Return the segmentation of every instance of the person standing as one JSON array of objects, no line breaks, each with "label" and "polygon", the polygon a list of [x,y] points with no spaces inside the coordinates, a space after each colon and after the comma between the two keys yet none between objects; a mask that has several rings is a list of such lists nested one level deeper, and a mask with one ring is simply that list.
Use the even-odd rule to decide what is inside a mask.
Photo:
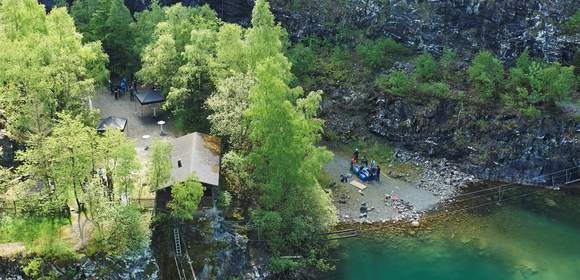
[{"label": "person standing", "polygon": [[119,96],[119,89],[117,88],[114,89],[114,94],[115,100],[118,100]]},{"label": "person standing", "polygon": [[377,165],[376,170],[376,179],[379,183],[380,182],[380,178],[381,170],[379,165]]},{"label": "person standing", "polygon": [[137,94],[137,89],[138,85],[137,80],[135,77],[132,82],[132,84],[135,94]]},{"label": "person standing", "polygon": [[127,84],[128,84],[126,79],[124,77],[121,81],[120,85],[121,95],[124,95],[126,93],[127,89]]},{"label": "person standing", "polygon": [[353,158],[355,162],[358,161],[359,156],[359,152],[358,148],[355,148],[354,152],[353,153]]},{"label": "person standing", "polygon": [[111,80],[109,78],[108,82],[109,90],[110,90],[110,94],[112,95],[114,94],[114,90],[113,85]]}]

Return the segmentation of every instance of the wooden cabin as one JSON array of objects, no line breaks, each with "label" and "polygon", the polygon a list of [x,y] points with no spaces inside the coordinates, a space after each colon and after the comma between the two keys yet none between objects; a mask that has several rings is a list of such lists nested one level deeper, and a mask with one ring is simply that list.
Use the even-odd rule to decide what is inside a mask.
[{"label": "wooden cabin", "polygon": [[171,179],[163,187],[156,191],[156,208],[165,209],[171,198],[171,187],[176,183],[186,181],[193,173],[205,188],[204,195],[200,204],[200,208],[212,208],[216,203],[220,177],[221,139],[218,137],[196,132],[174,139],[170,142],[173,147],[171,156],[172,166]]}]

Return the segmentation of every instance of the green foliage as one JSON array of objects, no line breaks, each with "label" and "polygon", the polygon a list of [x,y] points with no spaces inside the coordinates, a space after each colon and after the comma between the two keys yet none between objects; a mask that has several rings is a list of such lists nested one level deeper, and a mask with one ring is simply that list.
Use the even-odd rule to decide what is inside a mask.
[{"label": "green foliage", "polygon": [[[46,259],[53,260],[73,259],[74,255],[72,248],[58,238],[60,229],[63,225],[68,224],[68,220],[61,218],[52,218],[32,216],[24,217],[14,217],[8,216],[0,220],[0,242],[23,242],[28,250],[32,253],[36,254]],[[36,265],[34,263],[29,272],[34,273],[33,269]]]},{"label": "green foliage", "polygon": [[169,30],[169,26],[166,22],[162,22],[157,27],[155,34],[156,40],[146,47],[141,57],[142,67],[137,74],[140,80],[150,84],[159,86],[164,89],[169,89],[172,84],[172,79],[177,71],[182,62],[181,61],[180,56],[176,48],[175,40]]},{"label": "green foliage", "polygon": [[186,61],[178,70],[172,81],[172,86],[168,93],[164,108],[170,110],[176,118],[176,123],[181,130],[188,131],[207,131],[209,125],[207,119],[208,113],[203,103],[214,89],[211,77],[210,62],[215,51],[215,44],[216,30],[201,29],[191,31],[191,41],[182,54]]},{"label": "green foliage", "polygon": [[444,48],[443,53],[440,59],[439,64],[440,70],[442,74],[442,79],[449,81],[455,80],[458,75],[457,70],[458,56],[455,50],[448,48]]},{"label": "green foliage", "polygon": [[149,232],[146,224],[143,220],[140,211],[136,206],[130,205],[114,205],[106,210],[108,217],[102,231],[96,232],[92,246],[96,246],[101,251],[111,255],[121,255],[141,250],[146,246],[149,239]]},{"label": "green foliage", "polygon": [[413,92],[416,82],[412,76],[408,74],[403,71],[398,70],[392,72],[387,75],[380,75],[374,83],[381,89],[389,93],[399,96],[406,96]]},{"label": "green foliage", "polygon": [[171,189],[171,200],[168,206],[172,211],[172,216],[182,220],[191,221],[198,208],[204,193],[204,188],[195,176],[185,181],[173,185]]},{"label": "green foliage", "polygon": [[[254,175],[263,187],[260,202],[262,209],[253,213],[254,228],[266,237],[275,252],[290,248],[297,249],[310,239],[309,234],[322,230],[333,223],[335,218],[332,205],[327,194],[322,191],[317,183],[316,178],[323,165],[330,157],[330,153],[313,145],[320,137],[321,122],[313,116],[320,100],[320,94],[310,94],[306,99],[296,100],[301,94],[300,89],[290,89],[283,80],[283,75],[288,75],[289,66],[286,62],[268,59],[263,66],[258,67],[256,84],[250,91],[250,108],[248,112],[252,130],[251,137],[254,147],[249,156],[255,170]],[[303,223],[307,223],[308,227],[299,227]],[[281,229],[282,224],[290,228]],[[297,103],[297,107],[292,106],[293,101]],[[273,172],[277,176],[270,176]]]},{"label": "green foliage", "polygon": [[418,80],[425,82],[433,81],[439,76],[438,74],[439,70],[436,62],[432,55],[426,52],[420,55],[415,58],[415,70]]},{"label": "green foliage", "polygon": [[7,242],[22,242],[31,247],[34,241],[41,237],[43,233],[50,232],[55,235],[61,226],[68,224],[68,220],[59,218],[53,219],[42,217],[28,216],[30,217],[7,216],[0,220],[1,227],[0,228],[0,241],[4,243]]},{"label": "green foliage", "polygon": [[302,43],[298,43],[291,48],[288,53],[288,57],[292,63],[292,70],[294,74],[298,77],[302,78],[306,77],[309,73],[315,69],[315,54],[313,48]]},{"label": "green foliage", "polygon": [[157,25],[154,38],[142,53],[142,68],[137,74],[140,79],[146,83],[160,86],[167,98],[164,108],[171,111],[176,120],[176,125],[182,130],[189,131],[193,130],[202,131],[208,130],[207,111],[204,105],[205,100],[214,87],[212,76],[212,63],[216,50],[217,29],[221,23],[214,11],[207,6],[195,8],[184,7],[180,3],[165,9],[165,20]]},{"label": "green foliage", "polygon": [[145,10],[141,12],[135,13],[135,21],[131,25],[131,29],[133,33],[134,39],[134,53],[141,55],[146,46],[152,42],[157,24],[165,20],[165,13],[159,4],[159,0],[154,0],[149,7]]},{"label": "green foliage", "polygon": [[250,205],[253,198],[254,190],[255,189],[250,170],[250,166],[247,159],[242,155],[234,151],[230,151],[223,156],[221,163],[222,176],[224,179],[226,190],[238,201],[245,205]]},{"label": "green foliage", "polygon": [[367,67],[374,70],[390,66],[394,62],[398,60],[404,59],[410,54],[409,50],[403,45],[389,38],[380,38],[373,40],[366,40],[357,45],[356,50],[357,55],[359,56],[363,64]]},{"label": "green foliage", "polygon": [[57,112],[65,111],[81,116],[89,115],[85,100],[94,90],[94,85],[102,80],[108,74],[104,66],[107,60],[98,44],[82,44],[80,34],[76,32],[72,18],[67,15],[65,8],[53,9],[49,15],[45,14],[43,7],[33,0],[4,1],[0,8],[0,59],[0,107],[4,111],[7,127],[12,136],[18,140],[27,140],[33,135],[47,135],[54,122]]},{"label": "green foliage", "polygon": [[133,33],[130,26],[133,22],[132,17],[128,9],[124,4],[122,0],[112,0],[111,6],[107,20],[105,24],[106,30],[104,34],[97,34],[98,38],[103,42],[103,46],[105,50],[109,55],[110,61],[110,67],[111,71],[125,77],[136,71],[137,57],[133,49],[134,40],[133,39]]},{"label": "green foliage", "polygon": [[170,180],[172,167],[171,160],[171,154],[172,148],[171,144],[157,140],[155,140],[151,146],[151,156],[148,171],[147,177],[149,186],[152,191],[156,191],[157,190]]},{"label": "green foliage", "polygon": [[541,61],[530,59],[527,49],[518,57],[515,68],[510,69],[509,84],[509,89],[512,91],[504,97],[504,101],[507,105],[518,108],[529,108],[525,110],[531,111],[528,105],[538,105],[543,103],[554,104],[559,101],[570,99],[575,82],[573,67],[564,67],[557,63],[548,64]]},{"label": "green foliage", "polygon": [[24,274],[29,277],[35,279],[39,278],[39,277],[41,273],[42,259],[38,258],[34,258],[29,261],[23,269]]},{"label": "green foliage", "polygon": [[103,136],[98,139],[97,148],[99,155],[102,159],[99,167],[104,168],[105,174],[110,184],[110,188],[116,192],[119,196],[123,193],[130,195],[135,182],[134,174],[139,170],[139,163],[137,160],[137,156],[134,142],[126,137],[121,131],[115,129],[113,130],[107,130]]},{"label": "green foliage", "polygon": [[425,94],[432,94],[437,97],[444,98],[446,98],[450,96],[450,92],[451,92],[450,88],[448,84],[444,82],[434,82],[430,83],[424,83],[419,85],[418,90],[420,93]]},{"label": "green foliage", "polygon": [[243,113],[247,110],[249,101],[249,91],[254,83],[253,79],[250,75],[236,73],[231,76],[217,81],[217,86],[216,90],[206,101],[207,107],[213,112],[208,118],[212,128],[212,133],[227,138],[233,149],[243,149],[248,146],[247,131],[247,124],[244,118]]},{"label": "green foliage", "polygon": [[251,69],[255,69],[257,67],[258,63],[269,57],[278,56],[282,54],[283,46],[285,42],[281,40],[283,33],[281,26],[275,23],[273,14],[270,11],[270,7],[268,1],[256,1],[255,5],[252,12],[252,27],[249,31],[246,36],[248,47],[248,60],[250,63]]},{"label": "green foliage", "polygon": [[532,120],[536,119],[540,117],[542,113],[540,110],[535,107],[531,105],[528,106],[528,107],[521,110],[523,116],[528,119]]},{"label": "green foliage", "polygon": [[501,91],[504,80],[504,71],[503,66],[499,60],[489,51],[480,51],[473,60],[468,70],[469,79],[476,92],[483,101],[490,101],[493,97],[498,96]]},{"label": "green foliage", "polygon": [[81,122],[80,118],[73,118],[65,114],[59,114],[60,119],[49,137],[42,139],[34,138],[29,144],[28,149],[17,154],[17,158],[25,163],[20,168],[21,174],[31,174],[32,178],[52,185],[53,189],[51,193],[55,207],[61,206],[63,202],[67,202],[73,198],[80,210],[80,203],[79,196],[83,184],[93,176],[94,165],[95,161],[94,154],[94,148],[90,143],[97,137],[94,128],[86,126]]},{"label": "green foliage", "polygon": [[302,267],[301,263],[291,259],[286,259],[282,258],[276,257],[271,260],[270,267],[271,270],[273,274],[296,270]]},{"label": "green foliage", "polygon": [[247,41],[242,38],[245,30],[241,26],[233,24],[224,24],[219,30],[217,35],[216,50],[216,55],[213,65],[216,77],[218,81],[228,77],[234,73],[239,74],[243,74],[247,73],[249,65],[248,56],[248,50]]},{"label": "green foliage", "polygon": [[573,67],[574,65],[574,73],[577,77],[580,76],[580,50],[576,49],[576,50],[573,57],[572,62]]},{"label": "green foliage", "polygon": [[71,9],[71,13],[75,20],[75,23],[84,36],[85,42],[90,42],[101,41],[105,51],[109,56],[109,69],[118,75],[126,77],[131,73],[136,72],[137,60],[137,54],[134,48],[134,33],[131,27],[133,23],[133,19],[128,9],[122,0],[76,0]]},{"label": "green foliage", "polygon": [[573,35],[580,33],[580,9],[577,9],[573,16],[567,21],[562,25],[563,30],[568,34]]},{"label": "green foliage", "polygon": [[[121,194],[130,195],[138,168],[134,144],[118,131],[108,131],[102,136],[97,135],[93,126],[87,126],[78,118],[73,118],[65,114],[59,114],[59,119],[49,136],[41,139],[34,138],[29,142],[26,150],[19,153],[17,158],[23,162],[17,171],[21,174],[30,174],[31,180],[25,182],[21,190],[15,189],[22,210],[33,214],[62,215],[63,206],[74,199],[77,209],[82,209],[95,228],[95,238],[101,245],[100,250],[118,253],[135,244],[135,239],[143,239],[146,229],[142,229],[143,234],[137,232],[134,223],[141,223],[139,211],[137,221],[129,221],[136,215],[122,202]],[[72,257],[72,251],[58,238],[58,234],[47,231],[33,242],[33,251],[46,256],[55,258]],[[44,187],[39,190],[36,182],[42,182]],[[123,232],[132,236],[120,236]],[[126,227],[119,229],[114,227]]]},{"label": "green foliage", "polygon": [[232,200],[232,195],[227,191],[221,191],[218,198],[218,202],[220,206],[222,209],[226,209],[230,207]]},{"label": "green foliage", "polygon": [[[324,149],[315,146],[322,130],[322,121],[315,117],[321,98],[321,92],[312,92],[304,98],[302,88],[292,88],[288,85],[292,80],[291,65],[283,53],[283,33],[278,25],[275,25],[267,1],[259,0],[254,7],[252,25],[246,36],[247,40],[249,68],[256,70],[251,73],[256,79],[249,91],[249,107],[243,116],[249,121],[249,137],[251,141],[250,149],[246,160],[233,154],[228,161],[228,167],[243,170],[251,170],[251,181],[260,188],[259,208],[252,210],[251,225],[260,237],[265,239],[276,254],[284,252],[301,252],[314,245],[317,239],[316,233],[324,230],[336,221],[334,209],[329,197],[320,187],[317,182],[317,175],[321,172],[323,164],[330,159],[331,154]],[[246,185],[246,179],[237,181],[230,175],[230,183],[237,189],[245,189],[254,184]]]},{"label": "green foliage", "polygon": [[85,40],[92,39],[92,38],[87,38],[88,35],[90,37],[90,22],[93,15],[96,11],[99,6],[99,0],[75,0],[71,8],[71,16],[73,17],[78,30],[85,35]]}]

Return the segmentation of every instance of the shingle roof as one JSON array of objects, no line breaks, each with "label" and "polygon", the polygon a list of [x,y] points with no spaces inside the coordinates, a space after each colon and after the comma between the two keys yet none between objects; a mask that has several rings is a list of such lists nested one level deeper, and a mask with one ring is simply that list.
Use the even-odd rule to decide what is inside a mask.
[{"label": "shingle roof", "polygon": [[96,126],[96,130],[99,132],[106,132],[104,131],[108,128],[120,129],[118,130],[124,131],[127,125],[127,119],[125,118],[111,116],[108,117],[100,120]]},{"label": "shingle roof", "polygon": [[208,185],[219,186],[220,163],[221,143],[221,139],[218,137],[196,132],[175,139],[170,143],[173,145],[172,156],[172,171],[171,180],[163,187],[169,187],[175,183],[185,181],[194,173],[200,182]]}]

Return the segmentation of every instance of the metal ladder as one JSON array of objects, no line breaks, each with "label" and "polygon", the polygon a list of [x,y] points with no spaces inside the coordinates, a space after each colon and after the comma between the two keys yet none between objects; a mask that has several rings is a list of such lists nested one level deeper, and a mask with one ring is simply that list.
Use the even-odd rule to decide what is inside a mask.
[{"label": "metal ladder", "polygon": [[180,257],[182,256],[182,252],[180,238],[179,231],[176,227],[175,229],[174,227],[173,232],[175,244],[175,250],[176,256]]}]

